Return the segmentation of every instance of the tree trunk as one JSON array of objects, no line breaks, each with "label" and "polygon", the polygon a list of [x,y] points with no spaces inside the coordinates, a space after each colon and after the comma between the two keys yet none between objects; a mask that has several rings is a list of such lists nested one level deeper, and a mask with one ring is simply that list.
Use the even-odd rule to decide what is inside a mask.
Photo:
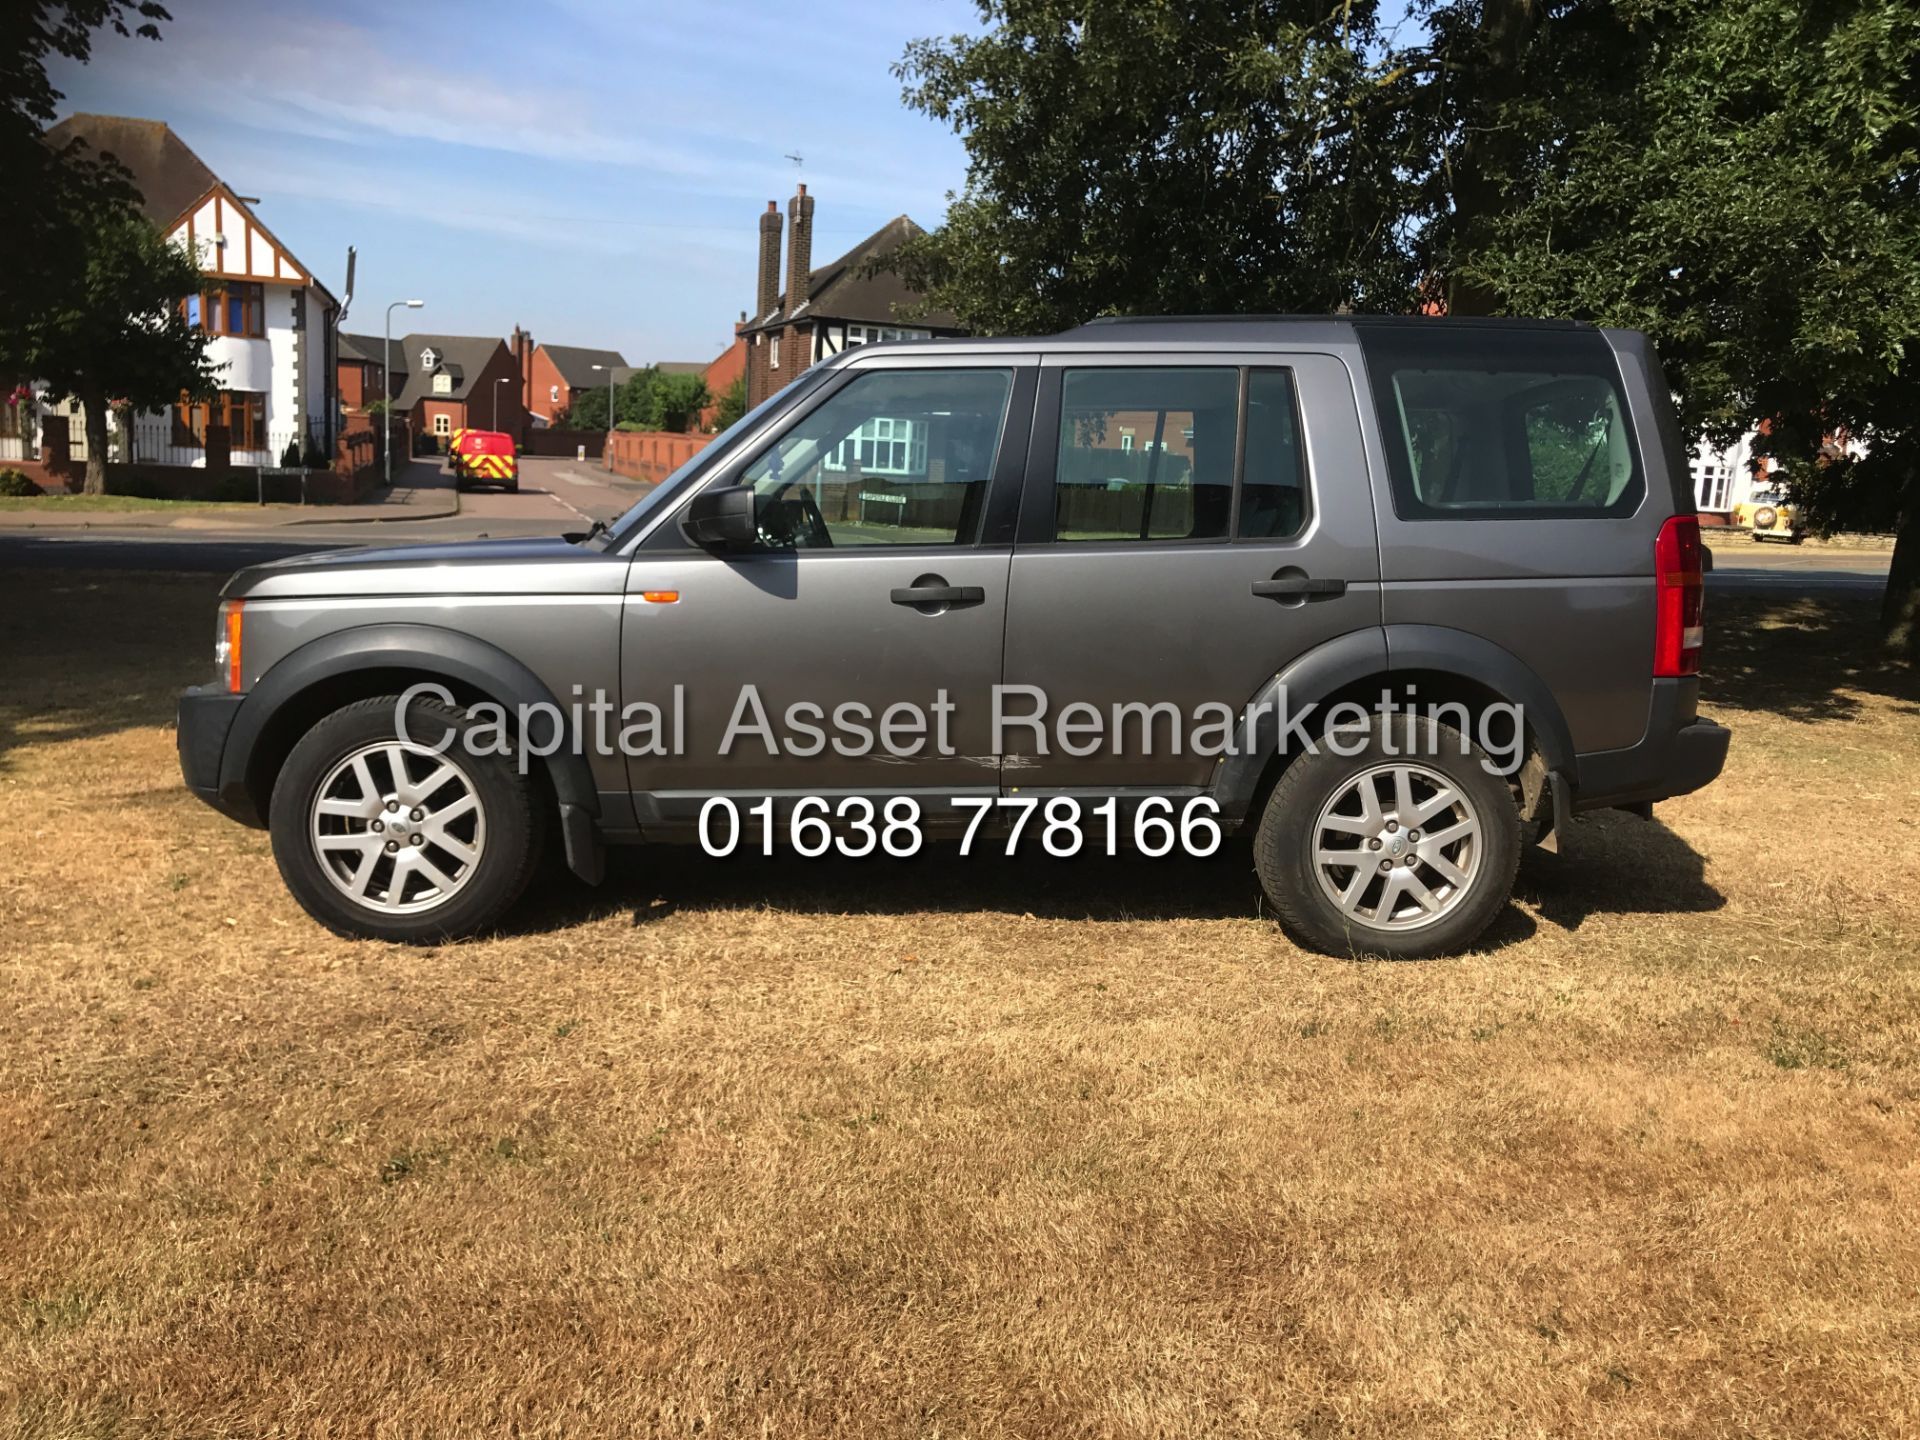
[{"label": "tree trunk", "polygon": [[[1509,204],[1502,177],[1516,148],[1526,143],[1525,138],[1494,131],[1483,124],[1470,126],[1458,152],[1451,159],[1454,257],[1470,257],[1484,242],[1484,224]],[[1463,82],[1471,91],[1481,121],[1498,113],[1515,95],[1523,53],[1545,18],[1542,0],[1486,0],[1477,29],[1477,50]],[[1489,288],[1452,273],[1445,277],[1449,315],[1478,316],[1497,313],[1501,298]]]},{"label": "tree trunk", "polygon": [[1910,661],[1920,660],[1920,502],[1920,484],[1910,488],[1891,560],[1881,617],[1883,634],[1888,648],[1895,654]]},{"label": "tree trunk", "polygon": [[83,407],[87,454],[84,493],[91,495],[104,495],[106,491],[109,435],[107,406],[104,395],[96,386],[81,390],[80,397]]}]

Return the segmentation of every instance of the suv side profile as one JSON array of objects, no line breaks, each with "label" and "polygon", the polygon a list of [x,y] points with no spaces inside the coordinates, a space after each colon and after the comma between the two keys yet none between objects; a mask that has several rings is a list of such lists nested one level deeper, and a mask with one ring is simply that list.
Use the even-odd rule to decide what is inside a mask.
[{"label": "suv side profile", "polygon": [[[860,347],[823,360],[720,436],[604,533],[329,553],[243,570],[223,590],[216,681],[182,697],[178,741],[187,785],[230,818],[269,828],[284,880],[315,918],[342,934],[425,941],[485,930],[518,898],[550,838],[577,874],[598,881],[606,845],[712,838],[716,808],[796,839],[810,803],[837,835],[907,801],[933,838],[1070,810],[1138,842],[1145,814],[1203,810],[1221,833],[1250,835],[1257,877],[1289,937],[1322,953],[1417,956],[1469,947],[1508,902],[1523,842],[1554,846],[1573,815],[1606,806],[1640,810],[1710,782],[1724,766],[1729,732],[1697,715],[1704,554],[1670,395],[1644,335],[1563,322],[1233,317],[1110,320],[1041,339],[940,340]],[[633,723],[608,745],[595,702]],[[940,744],[909,722],[933,707]]]}]

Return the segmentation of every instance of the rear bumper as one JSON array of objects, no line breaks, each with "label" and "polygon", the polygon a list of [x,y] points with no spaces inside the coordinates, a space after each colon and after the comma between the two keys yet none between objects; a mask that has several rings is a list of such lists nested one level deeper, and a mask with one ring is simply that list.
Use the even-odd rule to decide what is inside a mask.
[{"label": "rear bumper", "polygon": [[244,786],[237,783],[221,784],[222,760],[234,721],[247,696],[209,687],[190,689],[180,697],[177,718],[177,746],[183,779],[192,792],[225,816],[256,827],[263,822]]},{"label": "rear bumper", "polygon": [[1574,812],[1648,803],[1696,791],[1712,782],[1724,768],[1732,734],[1725,726],[1697,717],[1698,679],[1656,680],[1647,731],[1639,744],[1619,750],[1589,753],[1577,756],[1577,777],[1571,802]]}]

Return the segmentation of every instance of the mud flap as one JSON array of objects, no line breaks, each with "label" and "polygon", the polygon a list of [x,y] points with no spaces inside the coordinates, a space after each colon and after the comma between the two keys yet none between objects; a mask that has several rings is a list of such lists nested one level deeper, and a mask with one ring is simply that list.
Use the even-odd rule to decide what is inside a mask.
[{"label": "mud flap", "polygon": [[604,848],[595,827],[593,818],[583,806],[564,802],[560,807],[561,831],[568,868],[580,879],[589,885],[598,885],[604,879],[605,861]]},{"label": "mud flap", "polygon": [[1541,832],[1536,842],[1539,847],[1551,853],[1558,854],[1560,850],[1560,840],[1571,818],[1570,790],[1564,775],[1558,771],[1550,771],[1547,777],[1551,806],[1547,825]]}]

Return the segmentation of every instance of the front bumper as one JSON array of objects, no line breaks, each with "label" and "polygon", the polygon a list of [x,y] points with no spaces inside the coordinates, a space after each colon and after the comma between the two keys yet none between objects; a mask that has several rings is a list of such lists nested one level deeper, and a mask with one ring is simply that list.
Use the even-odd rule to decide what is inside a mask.
[{"label": "front bumper", "polygon": [[177,746],[183,779],[192,792],[225,816],[256,827],[263,822],[243,784],[221,785],[222,762],[229,734],[245,696],[209,686],[189,689],[180,696],[177,719]]},{"label": "front bumper", "polygon": [[1619,750],[1583,754],[1577,757],[1577,779],[1571,805],[1576,812],[1649,803],[1696,791],[1712,782],[1724,769],[1732,732],[1717,722],[1697,717],[1698,679],[1681,680],[1656,680],[1647,733],[1638,745]]}]

